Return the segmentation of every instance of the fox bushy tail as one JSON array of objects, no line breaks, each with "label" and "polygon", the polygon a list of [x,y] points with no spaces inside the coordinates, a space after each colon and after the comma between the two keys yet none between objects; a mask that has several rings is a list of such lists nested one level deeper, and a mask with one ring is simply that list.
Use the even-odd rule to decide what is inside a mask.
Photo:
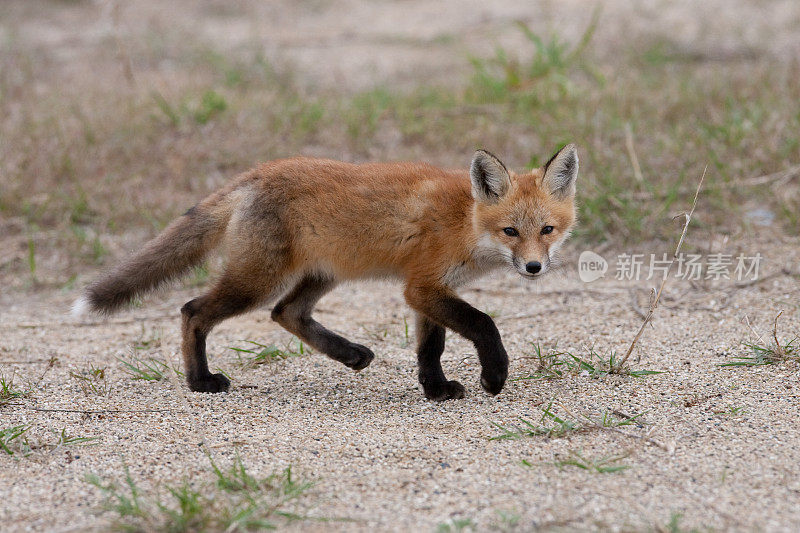
[{"label": "fox bushy tail", "polygon": [[177,277],[199,263],[219,242],[224,234],[231,213],[218,204],[213,206],[203,205],[211,202],[203,202],[172,222],[162,233],[144,245],[142,249],[134,254],[90,284],[86,289],[83,296],[76,301],[73,307],[73,314],[78,315],[91,311],[103,314],[110,314],[126,306],[135,298],[155,289],[165,282]]}]

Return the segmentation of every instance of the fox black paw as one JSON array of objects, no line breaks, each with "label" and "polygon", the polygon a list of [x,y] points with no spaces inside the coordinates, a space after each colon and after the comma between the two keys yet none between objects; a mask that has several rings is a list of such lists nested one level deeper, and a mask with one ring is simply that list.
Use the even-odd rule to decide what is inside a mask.
[{"label": "fox black paw", "polygon": [[230,386],[230,380],[220,373],[218,373],[191,380],[188,383],[190,389],[195,392],[202,392],[213,393],[226,392]]},{"label": "fox black paw", "polygon": [[350,353],[347,360],[343,361],[345,365],[354,370],[359,371],[367,367],[371,363],[374,358],[374,353],[368,348],[362,345],[352,343],[350,349]]},{"label": "fox black paw", "polygon": [[493,395],[499,394],[503,388],[506,380],[506,374],[497,374],[489,376],[482,374],[481,380],[481,384],[485,391]]},{"label": "fox black paw", "polygon": [[451,399],[460,399],[465,397],[465,389],[462,384],[457,381],[445,381],[445,382],[423,385],[426,398],[435,401],[443,401]]}]

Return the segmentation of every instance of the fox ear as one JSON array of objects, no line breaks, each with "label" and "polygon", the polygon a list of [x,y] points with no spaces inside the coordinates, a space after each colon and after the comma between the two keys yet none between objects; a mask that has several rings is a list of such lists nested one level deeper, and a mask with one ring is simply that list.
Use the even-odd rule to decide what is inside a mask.
[{"label": "fox ear", "polygon": [[506,194],[510,186],[510,176],[508,171],[502,162],[496,157],[487,151],[483,150],[477,150],[472,161],[470,171],[470,175],[472,183],[472,196],[477,201],[489,204],[493,204]]},{"label": "fox ear", "polygon": [[551,193],[559,197],[574,196],[576,189],[576,181],[579,167],[579,163],[576,148],[574,144],[568,144],[561,149],[555,154],[551,158],[544,166],[544,174],[542,183]]}]

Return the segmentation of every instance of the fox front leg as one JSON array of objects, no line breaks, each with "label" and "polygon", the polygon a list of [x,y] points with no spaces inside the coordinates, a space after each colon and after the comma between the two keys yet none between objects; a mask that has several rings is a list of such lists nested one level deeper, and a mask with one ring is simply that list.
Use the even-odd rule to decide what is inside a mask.
[{"label": "fox front leg", "polygon": [[465,390],[459,381],[447,380],[442,369],[440,360],[445,344],[445,328],[435,323],[422,314],[417,313],[416,320],[417,349],[419,369],[419,381],[423,388],[426,398],[436,401],[464,398]]},{"label": "fox front leg", "polygon": [[[498,330],[491,317],[473,307],[461,299],[452,290],[441,287],[426,287],[408,286],[405,292],[406,300],[410,306],[436,324],[448,328],[469,340],[475,345],[482,368],[481,377],[481,384],[486,391],[496,396],[502,389],[508,376],[508,358]],[[427,378],[434,377],[434,384],[438,378],[446,382],[437,358],[438,375],[431,367],[424,368],[422,355],[420,355],[420,379],[423,380],[423,370]],[[442,334],[442,349],[444,339]]]}]

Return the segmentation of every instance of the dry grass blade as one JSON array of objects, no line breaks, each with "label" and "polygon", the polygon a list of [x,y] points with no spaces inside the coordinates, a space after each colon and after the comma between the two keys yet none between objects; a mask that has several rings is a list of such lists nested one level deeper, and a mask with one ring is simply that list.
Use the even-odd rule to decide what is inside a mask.
[{"label": "dry grass blade", "polygon": [[[761,343],[762,345],[766,345],[767,344],[764,340],[762,336],[755,330],[750,322],[749,317],[745,314],[744,319],[746,324],[751,331]],[[776,322],[777,320],[777,315],[776,317]]]},{"label": "dry grass blade", "polygon": [[[720,182],[708,185],[706,190],[726,190],[747,187],[756,187],[768,184],[772,187],[779,186],[788,182],[800,175],[800,165],[795,165],[777,172],[726,182]],[[660,196],[662,197],[671,194],[669,190],[663,189],[658,191],[639,191],[628,194],[624,194],[623,197],[635,200],[651,200]],[[678,194],[685,194],[692,191],[682,187],[676,190]]]},{"label": "dry grass blade", "polygon": [[[644,442],[649,443],[671,454],[674,452],[674,446],[669,446],[649,436],[656,427],[655,426],[645,435],[641,435],[623,430],[618,427],[602,424],[585,416],[575,415],[561,403],[561,408],[571,416],[580,422],[584,428],[590,428],[599,430],[612,432],[630,438],[638,439]],[[630,417],[629,420],[634,419],[641,415],[637,415],[634,417]]]},{"label": "dry grass blade", "polygon": [[679,254],[687,233],[689,224],[695,210],[700,191],[702,187],[707,170],[706,166],[701,177],[696,190],[691,208],[688,213],[683,213],[685,220],[682,232],[679,239],[674,253],[666,273],[655,296],[651,301],[648,311],[637,333],[623,357],[616,362],[610,369],[610,373],[621,373],[625,364],[633,351],[647,324],[651,321],[667,280],[674,264]]},{"label": "dry grass blade", "polygon": [[778,320],[782,314],[782,310],[775,316],[772,334],[773,343],[767,343],[759,333],[750,324],[749,318],[745,315],[745,321],[759,342],[742,343],[751,350],[751,354],[747,355],[735,356],[733,361],[723,363],[718,366],[725,367],[750,367],[774,364],[785,362],[800,362],[800,337],[795,337],[781,343],[777,335]]},{"label": "dry grass blade", "polygon": [[632,128],[630,123],[626,123],[625,130],[625,136],[626,146],[633,170],[635,179],[641,184],[644,180],[642,172],[635,149]]},{"label": "dry grass blade", "polygon": [[776,316],[774,320],[773,331],[773,337],[775,344],[775,349],[776,355],[780,357],[781,359],[785,359],[787,355],[786,350],[781,345],[778,339],[777,334],[777,326],[779,317],[782,315],[783,311],[781,310]]}]

